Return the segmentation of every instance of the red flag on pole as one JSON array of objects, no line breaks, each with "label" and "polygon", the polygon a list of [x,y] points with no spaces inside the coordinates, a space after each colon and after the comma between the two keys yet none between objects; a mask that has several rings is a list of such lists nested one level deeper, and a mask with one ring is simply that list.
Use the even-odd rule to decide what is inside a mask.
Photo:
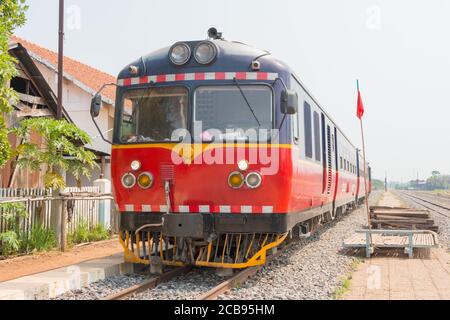
[{"label": "red flag on pole", "polygon": [[357,117],[361,120],[364,114],[364,107],[361,95],[359,88],[359,81],[357,85],[358,87],[358,93],[357,110]]}]

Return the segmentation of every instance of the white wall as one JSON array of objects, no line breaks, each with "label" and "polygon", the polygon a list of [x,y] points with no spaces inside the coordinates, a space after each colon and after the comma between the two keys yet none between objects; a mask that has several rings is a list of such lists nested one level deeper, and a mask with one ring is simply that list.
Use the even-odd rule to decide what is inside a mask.
[{"label": "white wall", "polygon": [[[92,138],[92,144],[87,145],[88,148],[108,154],[111,154],[111,146],[102,140],[99,133],[92,120],[90,114],[90,103],[93,96],[89,93],[82,89],[71,81],[64,79],[63,92],[63,105],[72,120],[78,127],[86,132]],[[103,103],[103,107],[98,118],[96,118],[97,122],[105,137],[111,139],[112,135],[112,128],[114,113],[114,107],[109,104]],[[55,94],[57,93],[57,73],[42,63],[35,61],[38,68]],[[92,178],[88,180],[83,178],[82,185],[87,186],[92,185],[92,181],[99,178],[100,173],[100,169],[95,169],[92,173]],[[76,179],[68,174],[67,181],[68,186],[76,186]],[[105,173],[105,178],[110,179],[110,167],[107,163]]]}]

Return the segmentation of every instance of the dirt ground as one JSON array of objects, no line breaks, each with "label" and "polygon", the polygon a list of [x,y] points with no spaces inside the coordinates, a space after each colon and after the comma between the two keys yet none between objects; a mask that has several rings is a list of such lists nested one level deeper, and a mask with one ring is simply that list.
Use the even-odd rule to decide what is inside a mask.
[{"label": "dirt ground", "polygon": [[82,262],[112,255],[122,252],[122,248],[117,238],[110,240],[90,244],[82,246],[76,247],[67,252],[63,252],[55,251],[13,258],[0,261],[0,282],[15,279],[24,276],[47,271]]}]

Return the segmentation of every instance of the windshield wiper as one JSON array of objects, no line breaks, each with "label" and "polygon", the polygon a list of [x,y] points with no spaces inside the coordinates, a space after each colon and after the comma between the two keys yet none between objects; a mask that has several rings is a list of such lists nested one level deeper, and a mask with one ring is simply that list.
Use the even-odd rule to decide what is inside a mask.
[{"label": "windshield wiper", "polygon": [[234,80],[234,81],[246,103],[253,116],[258,124],[258,128],[262,127],[261,126],[261,124],[254,111],[250,104],[241,87],[239,83],[235,77]]}]

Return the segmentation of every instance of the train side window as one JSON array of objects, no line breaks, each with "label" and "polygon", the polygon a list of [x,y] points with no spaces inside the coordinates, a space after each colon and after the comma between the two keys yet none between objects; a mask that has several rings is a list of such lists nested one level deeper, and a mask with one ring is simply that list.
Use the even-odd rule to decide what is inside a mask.
[{"label": "train side window", "polygon": [[332,151],[334,154],[335,150],[335,137],[333,133],[332,135]]},{"label": "train side window", "polygon": [[311,112],[311,107],[306,101],[304,104],[304,119],[305,139],[305,154],[307,158],[313,158],[312,141],[312,133]]},{"label": "train side window", "polygon": [[320,133],[320,127],[319,114],[316,112],[314,112],[314,141],[315,157],[316,161],[321,161],[321,152]]},{"label": "train side window", "polygon": [[343,159],[341,155],[340,160],[340,169],[343,169]]}]

